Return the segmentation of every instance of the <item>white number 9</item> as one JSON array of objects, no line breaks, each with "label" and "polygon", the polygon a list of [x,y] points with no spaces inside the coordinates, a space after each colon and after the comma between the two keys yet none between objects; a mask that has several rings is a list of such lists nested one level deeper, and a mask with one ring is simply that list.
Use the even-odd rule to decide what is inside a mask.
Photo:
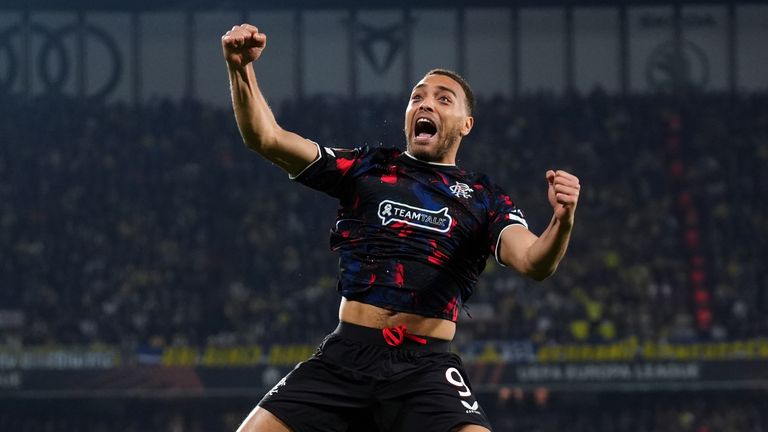
[{"label": "white number 9", "polygon": [[460,397],[466,397],[471,395],[471,391],[468,387],[464,381],[462,376],[458,370],[458,369],[451,367],[446,370],[445,376],[447,381],[451,384],[455,386],[463,389],[463,391],[459,390],[458,393]]}]

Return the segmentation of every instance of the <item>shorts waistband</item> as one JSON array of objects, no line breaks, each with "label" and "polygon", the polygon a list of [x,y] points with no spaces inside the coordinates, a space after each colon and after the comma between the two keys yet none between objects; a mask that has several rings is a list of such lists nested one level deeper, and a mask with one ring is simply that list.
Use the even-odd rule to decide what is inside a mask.
[{"label": "shorts waistband", "polygon": [[[340,322],[338,326],[332,333],[341,337],[363,343],[397,349],[439,352],[446,352],[450,351],[452,341],[411,334],[404,328],[406,335],[398,339],[402,341],[396,345],[391,344],[392,338],[391,331],[396,329],[382,329],[372,328],[344,322]],[[390,335],[385,335],[385,330],[390,330]],[[426,343],[421,343],[416,340],[424,341]]]}]

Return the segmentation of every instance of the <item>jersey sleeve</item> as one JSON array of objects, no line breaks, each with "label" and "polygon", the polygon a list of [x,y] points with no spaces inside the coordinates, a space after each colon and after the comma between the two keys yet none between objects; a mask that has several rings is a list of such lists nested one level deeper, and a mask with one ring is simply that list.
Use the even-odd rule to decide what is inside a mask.
[{"label": "jersey sleeve", "polygon": [[359,168],[363,157],[366,152],[366,148],[344,149],[339,149],[323,147],[318,144],[313,142],[318,148],[319,157],[311,163],[303,170],[295,176],[289,176],[289,178],[314,189],[321,191],[338,198],[341,194],[345,181],[352,176]]},{"label": "jersey sleeve", "polygon": [[494,256],[497,262],[503,266],[507,266],[500,261],[498,253],[502,232],[511,226],[516,225],[521,225],[528,229],[528,224],[525,218],[523,211],[516,206],[509,196],[498,186],[494,185],[492,188],[493,194],[490,215],[488,244],[491,252]]}]

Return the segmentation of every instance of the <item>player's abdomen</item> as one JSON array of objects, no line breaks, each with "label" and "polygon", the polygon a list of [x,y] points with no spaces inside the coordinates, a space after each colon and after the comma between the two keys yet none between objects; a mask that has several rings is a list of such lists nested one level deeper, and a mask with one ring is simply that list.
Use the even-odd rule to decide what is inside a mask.
[{"label": "player's abdomen", "polygon": [[401,325],[406,326],[409,332],[413,334],[448,340],[452,340],[454,336],[456,327],[454,322],[445,319],[426,317],[411,313],[399,312],[360,302],[343,298],[340,305],[339,316],[341,321],[372,328],[386,328]]}]

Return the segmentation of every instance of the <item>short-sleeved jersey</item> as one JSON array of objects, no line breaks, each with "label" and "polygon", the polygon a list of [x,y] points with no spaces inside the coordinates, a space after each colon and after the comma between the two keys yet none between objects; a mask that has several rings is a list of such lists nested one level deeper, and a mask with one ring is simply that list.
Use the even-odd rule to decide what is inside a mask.
[{"label": "short-sleeved jersey", "polygon": [[423,162],[396,148],[331,149],[318,146],[320,156],[294,179],[310,187],[325,192],[339,200],[337,220],[331,231],[330,246],[340,256],[338,289],[343,297],[392,310],[456,321],[463,305],[470,296],[490,254],[496,254],[502,230],[514,224],[527,225],[523,214],[504,191],[485,176],[466,171],[456,166]]}]

